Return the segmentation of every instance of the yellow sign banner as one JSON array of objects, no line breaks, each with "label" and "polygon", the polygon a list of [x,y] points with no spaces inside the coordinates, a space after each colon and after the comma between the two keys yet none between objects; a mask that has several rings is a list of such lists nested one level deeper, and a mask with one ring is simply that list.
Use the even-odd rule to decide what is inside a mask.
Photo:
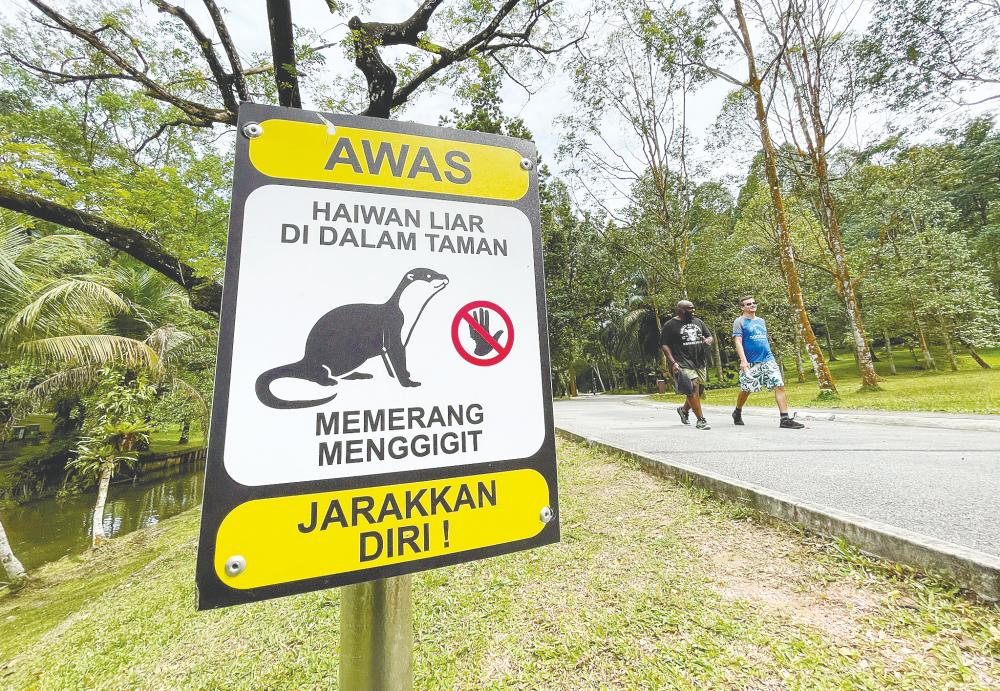
[{"label": "yellow sign banner", "polygon": [[[549,490],[544,477],[533,469],[520,470],[386,486],[253,500],[240,505],[227,515],[218,529],[214,565],[220,581],[235,589],[247,589],[361,570],[508,543],[536,536],[544,528],[543,516],[550,505]],[[241,569],[226,570],[234,560],[240,563]]]},{"label": "yellow sign banner", "polygon": [[259,173],[276,178],[356,185],[514,201],[523,197],[529,186],[529,174],[523,167],[521,153],[509,148],[397,133],[275,119],[261,122],[261,133],[249,142],[249,159]]}]

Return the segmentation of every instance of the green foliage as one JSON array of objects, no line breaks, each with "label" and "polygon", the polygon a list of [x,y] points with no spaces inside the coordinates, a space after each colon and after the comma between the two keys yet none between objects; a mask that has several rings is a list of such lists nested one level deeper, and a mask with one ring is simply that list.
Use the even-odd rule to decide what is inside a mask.
[{"label": "green foliage", "polygon": [[[177,126],[159,130],[166,123],[185,119],[179,108],[151,98],[138,83],[128,79],[93,80],[82,90],[78,81],[51,79],[23,67],[26,62],[57,71],[65,65],[82,74],[119,72],[105,56],[81,42],[67,42],[65,32],[41,25],[24,15],[10,19],[0,36],[0,48],[21,60],[0,62],[0,183],[71,207],[88,210],[154,238],[204,275],[220,279],[225,248],[231,166],[230,155],[220,155],[212,128]],[[107,26],[101,39],[127,55],[143,54],[150,79],[172,84],[178,96],[211,102],[217,98],[215,88],[203,70],[191,67],[202,63],[199,48],[185,35],[186,30],[167,15],[149,16],[138,3],[101,1],[67,7],[66,14],[88,26]],[[259,93],[270,85],[269,75],[250,76],[250,88]]]},{"label": "green foliage", "polygon": [[[1000,72],[1000,54],[986,37],[995,35],[1000,29],[1000,8],[994,2],[955,2],[951,0],[882,0],[874,6],[874,20],[856,49],[864,62],[866,80],[876,92],[891,98],[896,109],[924,108],[935,109],[947,105],[946,97],[968,96],[969,100],[994,99],[1000,97],[995,88]],[[989,90],[985,95],[970,91],[985,84]]]},{"label": "green foliage", "polygon": [[[553,179],[539,158],[542,240],[546,282],[550,355],[553,369],[557,374],[557,385],[568,390],[574,390],[577,373],[586,369],[592,362],[607,362],[608,353],[598,336],[601,328],[608,323],[607,309],[613,298],[611,291],[617,279],[617,267],[606,243],[601,241],[600,232],[603,216],[584,215],[582,219],[574,210],[568,187],[561,181]],[[449,115],[441,118],[440,124],[465,129],[532,140],[532,135],[521,118],[513,118],[503,114],[500,94],[501,80],[499,74],[489,69],[486,63],[480,63],[480,82],[466,90],[467,112],[453,108]]]},{"label": "green foliage", "polygon": [[95,479],[107,468],[114,474],[121,465],[132,466],[138,459],[136,451],[148,449],[149,435],[153,428],[149,421],[149,413],[156,393],[155,388],[142,377],[123,370],[106,368],[98,370],[99,382],[89,397],[87,408],[92,412],[76,445],[76,458],[67,465],[68,469],[80,477]]}]

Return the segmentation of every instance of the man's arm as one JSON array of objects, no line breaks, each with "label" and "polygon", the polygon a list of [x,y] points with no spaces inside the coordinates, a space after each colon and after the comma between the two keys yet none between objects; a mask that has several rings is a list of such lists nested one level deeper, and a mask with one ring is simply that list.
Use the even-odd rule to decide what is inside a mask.
[{"label": "man's arm", "polygon": [[669,346],[665,344],[661,344],[661,348],[664,353],[665,354],[673,372],[678,372],[679,366],[675,359]]},{"label": "man's arm", "polygon": [[706,323],[702,320],[700,326],[702,333],[703,338],[703,342],[707,345],[712,345],[713,341],[712,334]]},{"label": "man's arm", "polygon": [[743,336],[734,336],[733,339],[735,348],[739,358],[741,371],[747,371],[749,368],[749,364],[747,360],[743,346]]}]

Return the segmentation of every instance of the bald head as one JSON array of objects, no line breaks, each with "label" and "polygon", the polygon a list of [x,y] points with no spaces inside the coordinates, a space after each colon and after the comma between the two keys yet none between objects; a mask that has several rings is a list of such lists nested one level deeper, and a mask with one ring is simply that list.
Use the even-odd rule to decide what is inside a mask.
[{"label": "bald head", "polygon": [[676,313],[678,317],[684,321],[690,321],[693,317],[695,309],[694,304],[688,300],[680,300],[676,306]]}]

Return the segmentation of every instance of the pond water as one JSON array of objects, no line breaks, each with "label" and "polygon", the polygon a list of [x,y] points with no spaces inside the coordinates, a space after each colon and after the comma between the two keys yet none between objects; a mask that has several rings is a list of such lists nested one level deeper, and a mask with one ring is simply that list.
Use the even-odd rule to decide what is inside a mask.
[{"label": "pond water", "polygon": [[[96,492],[61,499],[49,498],[0,507],[0,516],[15,554],[28,571],[67,555],[83,552],[90,546],[92,515]],[[204,460],[165,471],[148,474],[134,486],[131,481],[111,485],[104,515],[104,530],[109,537],[119,536],[150,525],[200,504],[204,481]]]}]

